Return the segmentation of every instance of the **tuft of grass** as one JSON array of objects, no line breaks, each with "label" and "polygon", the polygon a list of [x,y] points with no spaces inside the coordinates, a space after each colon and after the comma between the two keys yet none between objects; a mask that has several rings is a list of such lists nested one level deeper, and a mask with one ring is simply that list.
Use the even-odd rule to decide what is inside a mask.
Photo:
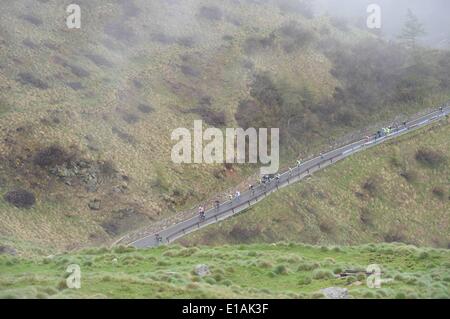
[{"label": "tuft of grass", "polygon": [[[412,246],[393,244],[340,247],[339,251],[332,249],[325,252],[317,246],[284,243],[276,246],[264,244],[208,247],[196,248],[196,253],[184,256],[185,248],[177,246],[146,250],[122,251],[123,248],[108,250],[102,254],[96,254],[98,250],[86,249],[71,254],[67,253],[51,258],[49,263],[43,263],[42,258],[12,257],[0,256],[0,289],[2,297],[23,298],[84,298],[98,295],[102,298],[170,298],[243,298],[253,297],[264,298],[323,298],[315,291],[332,286],[348,288],[352,298],[391,298],[398,297],[415,298],[448,297],[446,290],[449,279],[444,270],[450,258],[448,250],[418,249]],[[385,284],[381,292],[363,288],[357,281],[364,283],[365,274],[339,279],[334,275],[346,269],[363,270],[376,258],[384,269],[383,278],[394,278],[393,284]],[[78,291],[67,289],[65,279],[68,275],[65,271],[65,264],[74,262],[80,264],[82,272],[82,289]],[[212,274],[202,277],[193,275],[191,271],[197,264],[207,264]],[[335,261],[332,269],[318,267],[326,260]],[[176,257],[166,257],[167,252],[180,253],[179,262]],[[428,256],[425,260],[416,257],[422,252],[427,252]],[[303,259],[287,264],[295,256],[303,256]],[[289,267],[298,266],[298,271],[290,271]],[[85,264],[95,260],[94,268]],[[386,254],[388,248],[392,249],[395,254]],[[7,265],[7,261],[14,261],[11,265]],[[267,268],[268,261],[271,267]]]},{"label": "tuft of grass", "polygon": [[318,280],[331,279],[335,277],[332,271],[328,269],[324,269],[320,268],[321,269],[315,269],[312,274],[312,278]]},{"label": "tuft of grass", "polygon": [[287,266],[282,264],[275,266],[274,270],[272,271],[277,275],[287,275],[289,271],[288,270]]}]

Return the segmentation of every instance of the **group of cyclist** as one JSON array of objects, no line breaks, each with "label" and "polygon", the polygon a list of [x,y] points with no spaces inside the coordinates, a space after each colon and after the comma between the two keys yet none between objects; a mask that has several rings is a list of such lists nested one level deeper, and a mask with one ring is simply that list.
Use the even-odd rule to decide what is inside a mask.
[{"label": "group of cyclist", "polygon": [[[278,184],[282,175],[278,174],[272,174],[263,176],[259,179],[258,184],[265,187],[274,181]],[[388,127],[384,127],[375,134],[375,140],[381,138],[390,134],[393,130],[398,129],[401,125],[393,125]],[[231,204],[234,200],[238,201],[241,196],[240,190],[237,190],[234,195],[229,193],[228,197]],[[205,210],[203,206],[198,207],[199,220],[204,221],[205,219]],[[253,184],[249,184],[248,189],[253,196],[255,192],[255,187]],[[217,211],[220,207],[220,201],[216,200],[214,203],[214,207]],[[296,162],[296,167],[300,167],[302,164],[302,159],[298,159]],[[293,175],[294,168],[290,167],[289,166],[288,171],[289,176]],[[320,153],[319,155],[321,159],[324,159],[324,154]],[[406,127],[407,123],[406,121],[401,124]],[[438,109],[443,113],[443,106]],[[365,139],[370,140],[369,135]]]},{"label": "group of cyclist", "polygon": [[377,133],[375,135],[375,140],[379,138],[381,138],[388,135],[392,132],[392,126],[384,128],[380,129],[382,130],[377,131]]},{"label": "group of cyclist", "polygon": [[[265,175],[260,178],[258,182],[258,185],[263,185],[264,187],[274,181],[278,184],[281,178],[281,174],[277,173],[279,174],[275,174]],[[241,197],[241,193],[238,189],[234,194],[229,194],[228,197],[230,204],[234,201],[239,201]],[[203,206],[200,206],[198,210],[199,218],[201,221],[205,220],[205,210]],[[250,191],[253,196],[255,192],[255,185],[251,184],[248,185],[248,190]],[[214,208],[219,211],[220,205],[220,201],[215,199],[214,204]],[[296,163],[298,168],[302,163],[302,161],[300,158]],[[289,167],[289,174],[292,174],[293,169]]]}]

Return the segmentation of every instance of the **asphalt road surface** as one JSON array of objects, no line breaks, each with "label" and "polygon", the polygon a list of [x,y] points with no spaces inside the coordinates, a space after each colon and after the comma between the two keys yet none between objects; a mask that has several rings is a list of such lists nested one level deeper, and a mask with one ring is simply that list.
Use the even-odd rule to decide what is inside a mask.
[{"label": "asphalt road surface", "polygon": [[220,204],[219,207],[212,208],[205,212],[204,220],[199,215],[168,227],[157,234],[148,235],[128,244],[137,248],[147,248],[169,243],[192,232],[223,220],[244,211],[277,190],[303,179],[313,173],[337,162],[355,153],[379,144],[435,122],[450,114],[450,107],[448,106],[440,110],[440,109],[433,112],[416,118],[393,129],[388,135],[377,138],[375,134],[334,150],[328,152],[294,167],[289,171],[282,173],[278,180],[274,179],[268,183],[255,185],[253,189],[242,193],[240,197]]}]

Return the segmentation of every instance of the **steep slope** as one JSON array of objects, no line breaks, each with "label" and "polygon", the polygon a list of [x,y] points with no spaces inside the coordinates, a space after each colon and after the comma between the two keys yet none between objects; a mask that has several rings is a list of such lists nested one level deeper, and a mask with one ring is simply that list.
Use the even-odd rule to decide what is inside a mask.
[{"label": "steep slope", "polygon": [[[366,31],[326,17],[313,17],[307,6],[297,1],[238,1],[224,2],[215,0],[163,1],[78,1],[82,9],[82,29],[69,31],[64,22],[65,7],[57,0],[4,1],[0,5],[0,189],[0,238],[28,246],[37,243],[47,247],[70,248],[107,242],[136,227],[166,218],[242,181],[255,171],[256,167],[212,165],[174,165],[170,159],[170,133],[177,127],[192,127],[193,119],[204,119],[205,126],[228,127],[282,127],[282,161],[292,160],[299,152],[303,155],[345,137],[346,133],[400,114],[406,115],[447,100],[450,84],[448,70],[450,55],[446,52],[422,50],[413,53],[394,44],[385,43]],[[20,190],[33,199],[28,209],[11,205],[11,192]]]},{"label": "steep slope", "polygon": [[393,241],[448,248],[450,244],[450,146],[449,142],[450,130],[448,123],[443,122],[433,127],[426,128],[353,156],[316,174],[307,180],[284,189],[271,196],[245,213],[200,231],[180,240],[184,244],[204,244],[221,245],[225,243],[274,242],[282,240],[315,244],[359,244],[363,243]]}]

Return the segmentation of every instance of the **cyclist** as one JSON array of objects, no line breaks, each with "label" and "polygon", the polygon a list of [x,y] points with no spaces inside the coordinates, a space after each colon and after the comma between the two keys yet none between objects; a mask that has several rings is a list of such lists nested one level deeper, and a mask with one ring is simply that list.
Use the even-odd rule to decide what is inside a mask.
[{"label": "cyclist", "polygon": [[260,185],[262,185],[265,190],[266,188],[266,184],[267,182],[264,176],[260,179]]},{"label": "cyclist", "polygon": [[205,218],[205,211],[203,206],[200,206],[198,210],[199,214],[199,216],[200,220],[204,220]]},{"label": "cyclist", "polygon": [[155,235],[156,240],[158,243],[162,242],[162,237],[158,234]]},{"label": "cyclist", "polygon": [[301,160],[299,160],[301,159],[297,160],[297,166],[298,168],[301,164]]}]

